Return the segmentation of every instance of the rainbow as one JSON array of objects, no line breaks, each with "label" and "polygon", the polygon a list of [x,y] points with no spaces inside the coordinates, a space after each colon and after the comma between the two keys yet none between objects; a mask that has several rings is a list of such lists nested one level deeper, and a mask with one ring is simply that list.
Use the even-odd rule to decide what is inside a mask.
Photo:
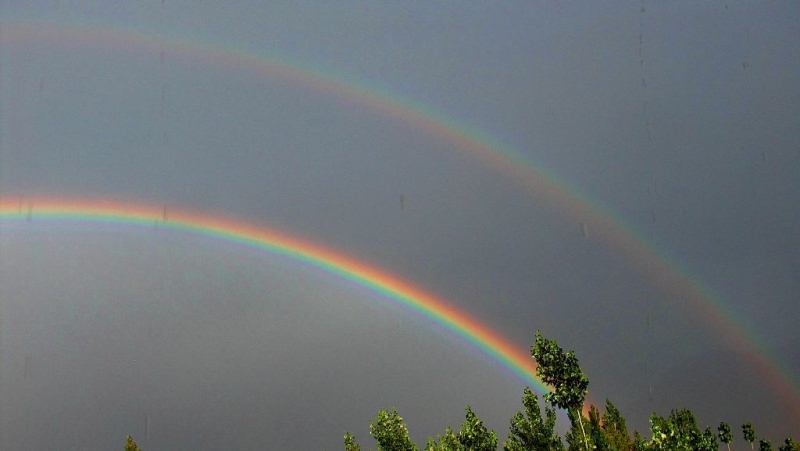
[{"label": "rainbow", "polygon": [[185,58],[249,72],[258,76],[278,78],[319,91],[394,119],[452,144],[454,148],[478,160],[514,181],[537,201],[565,215],[590,230],[592,239],[599,239],[627,258],[632,266],[656,286],[676,299],[685,300],[692,308],[692,313],[705,320],[719,339],[746,359],[749,366],[756,371],[775,396],[796,419],[800,422],[800,384],[797,376],[782,368],[780,360],[772,356],[758,333],[728,307],[721,297],[700,281],[695,279],[673,259],[647,242],[642,234],[597,202],[593,202],[549,172],[538,166],[520,152],[471,127],[464,126],[427,106],[404,99],[386,90],[351,81],[346,77],[305,65],[280,56],[269,57],[207,43],[200,43],[111,28],[67,26],[45,23],[20,23],[3,23],[2,38],[4,45],[12,45],[41,42],[68,48],[72,46],[123,51],[151,52],[155,55],[163,51]]},{"label": "rainbow", "polygon": [[545,394],[549,389],[536,377],[536,365],[529,353],[515,345],[481,322],[442,299],[373,265],[356,260],[340,252],[323,246],[306,239],[284,233],[268,227],[217,215],[209,215],[187,209],[170,208],[166,216],[164,208],[140,203],[99,200],[50,199],[0,199],[0,220],[22,222],[29,220],[143,226],[151,228],[155,223],[161,228],[215,238],[294,259],[365,287],[385,298],[404,306],[456,334],[515,374],[520,380]]}]

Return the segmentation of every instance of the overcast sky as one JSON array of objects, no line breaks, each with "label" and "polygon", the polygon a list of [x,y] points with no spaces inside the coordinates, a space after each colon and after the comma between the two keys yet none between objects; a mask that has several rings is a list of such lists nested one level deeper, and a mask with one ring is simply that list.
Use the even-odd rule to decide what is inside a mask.
[{"label": "overcast sky", "polygon": [[[588,232],[562,209],[530,196],[520,184],[437,135],[357,102],[293,81],[172,49],[176,41],[283,59],[423,106],[514,149],[638,231],[645,240],[713,292],[797,387],[800,376],[800,81],[800,3],[787,1],[374,3],[338,2],[108,2],[52,1],[0,2],[0,32],[23,22],[37,29],[105,29],[149,35],[156,46],[108,45],[58,34],[32,41],[0,39],[0,196],[109,197],[196,208],[274,225],[377,265],[450,301],[526,349],[538,328],[578,354],[596,400],[614,400],[634,428],[646,433],[648,413],[690,407],[704,425],[749,421],[773,441],[800,430],[775,390],[761,379],[748,360],[686,303],[653,282],[618,248]],[[466,403],[505,439],[509,418],[519,408],[523,382],[460,338],[365,289],[286,258],[167,230],[104,226],[80,227],[32,221],[24,224],[0,223],[1,399],[0,445],[5,449],[114,449],[131,432],[145,449],[336,449],[346,429],[371,448],[367,425],[379,408],[397,406],[418,442],[462,421]]]}]

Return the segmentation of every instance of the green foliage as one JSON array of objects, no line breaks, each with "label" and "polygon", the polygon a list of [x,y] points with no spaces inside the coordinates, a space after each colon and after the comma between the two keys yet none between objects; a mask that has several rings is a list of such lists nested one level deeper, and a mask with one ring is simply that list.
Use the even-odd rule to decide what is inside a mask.
[{"label": "green foliage", "polygon": [[[570,429],[565,437],[566,446],[568,451],[572,451],[585,450],[588,446],[588,440],[583,439],[584,435],[577,415],[578,410],[569,410],[567,412],[570,423]],[[584,421],[582,415],[580,421]]]},{"label": "green foliage", "polygon": [[141,449],[138,445],[130,435],[128,435],[127,438],[125,447],[125,451],[141,451]]},{"label": "green foliage", "polygon": [[[605,413],[601,413],[594,405],[590,406],[588,418],[583,416],[582,409],[588,387],[588,380],[580,368],[573,351],[564,352],[555,341],[544,338],[538,330],[531,352],[538,363],[537,373],[543,381],[551,385],[555,391],[543,395],[546,402],[542,413],[537,396],[528,386],[524,388],[522,397],[523,411],[515,413],[511,418],[508,437],[503,446],[503,451],[572,451],[582,450],[591,451],[718,451],[720,442],[725,443],[729,450],[733,439],[730,425],[722,421],[715,432],[708,427],[701,431],[692,412],[686,409],[672,410],[667,418],[653,414],[650,418],[651,439],[647,440],[636,431],[632,439],[628,432],[625,419],[613,403],[606,399]],[[457,432],[448,426],[443,434],[427,440],[424,451],[496,451],[498,441],[496,433],[487,429],[468,405],[465,420]],[[417,451],[417,446],[410,440],[407,427],[395,409],[379,411],[374,421],[370,423],[370,434],[377,441],[379,451]],[[566,409],[571,426],[563,441],[556,431],[556,407]],[[742,433],[753,449],[757,433],[749,421],[741,426]],[[353,435],[348,432],[344,436],[345,451],[360,451],[360,447]],[[800,445],[788,437],[779,451],[800,451]],[[129,436],[125,451],[141,451],[133,439]],[[772,451],[772,445],[767,440],[759,440],[759,451]]]},{"label": "green foliage", "polygon": [[593,449],[600,451],[610,451],[611,449],[608,441],[606,432],[602,428],[600,413],[596,407],[597,406],[591,405],[589,413],[588,431],[589,441]]},{"label": "green foliage", "polygon": [[564,352],[554,340],[547,339],[542,336],[541,332],[537,331],[531,353],[538,363],[537,374],[543,381],[553,387],[554,391],[544,395],[545,399],[552,405],[564,409],[579,409],[583,404],[588,388],[589,380],[582,372],[577,359],[573,351]]},{"label": "green foliage", "polygon": [[504,451],[529,451],[533,450],[550,451],[560,451],[564,449],[563,444],[555,429],[556,419],[556,414],[554,409],[545,406],[545,418],[542,417],[537,397],[528,386],[524,388],[522,402],[526,413],[518,412],[510,419],[509,436],[503,447]]},{"label": "green foliage", "polygon": [[751,446],[751,449],[753,449],[753,444],[756,439],[756,434],[752,423],[747,422],[741,426],[742,431],[745,441],[749,442]]},{"label": "green foliage", "polygon": [[457,434],[449,427],[446,429],[445,434],[437,439],[429,438],[425,447],[425,451],[496,451],[498,439],[495,432],[487,430],[483,423],[472,410],[468,405],[466,408],[466,418]]},{"label": "green foliage", "polygon": [[779,448],[779,451],[800,451],[800,445],[791,438],[786,438],[783,445]]},{"label": "green foliage", "polygon": [[411,440],[408,434],[408,430],[403,420],[394,408],[390,411],[380,410],[374,421],[370,423],[370,433],[377,442],[379,451],[417,451],[417,447]]},{"label": "green foliage", "polygon": [[633,443],[632,447],[633,451],[645,451],[649,449],[649,447],[647,443],[643,437],[637,431],[634,435]]},{"label": "green foliage", "polygon": [[611,401],[606,399],[606,411],[603,415],[602,420],[602,426],[609,447],[608,449],[612,451],[626,451],[631,450],[634,444],[631,440],[628,433],[625,419]]},{"label": "green foliage", "polygon": [[346,432],[344,436],[344,443],[345,451],[360,451],[360,446],[357,442],[354,436],[350,432]]},{"label": "green foliage", "polygon": [[438,437],[438,439],[429,438],[425,447],[425,451],[459,451],[463,449],[462,446],[453,430],[448,426],[444,434]]},{"label": "green foliage", "polygon": [[694,415],[687,408],[679,410],[673,410],[667,419],[653,414],[650,420],[652,437],[648,445],[653,450],[718,451],[718,446],[716,437],[709,427],[702,432],[699,431]]},{"label": "green foliage", "polygon": [[724,422],[721,422],[718,427],[718,432],[719,440],[723,443],[725,443],[729,451],[730,451],[730,444],[732,440],[732,435],[730,425]]},{"label": "green foliage", "polygon": [[[544,338],[540,331],[536,331],[534,344],[531,348],[531,354],[539,364],[536,371],[542,381],[552,386],[555,390],[544,395],[545,398],[551,405],[565,409],[580,412],[588,389],[589,380],[583,373],[579,365],[578,360],[573,351],[564,352],[556,341]],[[578,413],[576,416],[580,427],[586,449],[589,451],[589,446],[582,422],[582,414]]]},{"label": "green foliage", "polygon": [[697,439],[695,443],[695,449],[699,450],[708,451],[718,451],[719,447],[719,444],[716,436],[709,426],[703,432]]},{"label": "green foliage", "polygon": [[496,451],[498,439],[495,431],[490,431],[484,426],[482,421],[475,414],[468,405],[466,408],[466,418],[458,434],[458,440],[465,451]]}]

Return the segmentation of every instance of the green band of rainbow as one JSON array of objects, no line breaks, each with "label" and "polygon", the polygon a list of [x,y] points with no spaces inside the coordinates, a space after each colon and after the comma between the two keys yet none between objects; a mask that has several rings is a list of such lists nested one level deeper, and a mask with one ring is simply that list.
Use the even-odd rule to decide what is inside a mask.
[{"label": "green band of rainbow", "polygon": [[510,370],[525,383],[542,392],[547,392],[548,388],[537,379],[535,362],[529,354],[474,318],[442,299],[373,265],[358,261],[341,253],[296,236],[292,236],[263,226],[216,215],[211,216],[185,209],[180,210],[170,207],[166,222],[162,208],[141,204],[93,200],[27,199],[23,201],[0,200],[0,220],[23,221],[60,221],[153,226],[212,237],[262,250],[294,259],[356,283],[416,312],[462,337],[472,345]]},{"label": "green band of rainbow", "polygon": [[590,200],[516,150],[471,127],[465,126],[425,105],[402,98],[384,89],[371,87],[361,82],[317,68],[305,66],[282,56],[264,56],[207,43],[174,39],[93,25],[82,27],[38,23],[4,23],[1,31],[4,44],[31,42],[45,42],[56,45],[143,51],[155,54],[163,50],[173,54],[267,77],[275,77],[320,91],[393,118],[453,144],[455,148],[479,160],[515,182],[538,201],[587,226],[593,238],[600,238],[616,251],[626,256],[634,268],[675,299],[687,301],[693,314],[705,320],[716,337],[747,359],[749,366],[757,371],[762,380],[774,393],[774,399],[783,404],[787,413],[800,422],[800,375],[794,375],[782,366],[779,359],[771,355],[759,334],[731,309],[720,296],[693,277],[665,252],[655,248],[633,227],[598,202]]}]

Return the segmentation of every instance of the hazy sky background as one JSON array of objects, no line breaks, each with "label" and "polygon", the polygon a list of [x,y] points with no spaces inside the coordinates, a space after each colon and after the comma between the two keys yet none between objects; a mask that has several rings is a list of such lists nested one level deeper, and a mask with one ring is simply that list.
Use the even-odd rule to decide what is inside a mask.
[{"label": "hazy sky background", "polygon": [[[340,97],[294,82],[184,54],[53,40],[10,44],[1,31],[7,24],[128,30],[160,40],[208,44],[291,61],[419,103],[513,148],[631,226],[690,275],[720,295],[794,381],[800,380],[800,133],[800,5],[796,2],[533,2],[473,3],[181,2],[0,2],[0,195],[102,197],[198,208],[265,223],[312,239],[379,266],[451,301],[526,349],[536,328],[576,351],[590,380],[593,399],[615,401],[633,428],[646,433],[648,413],[693,408],[703,426],[752,420],[773,441],[800,430],[742,355],[725,344],[687,304],[660,289],[611,244],[584,234],[574,218],[526,194],[519,184],[440,137]],[[418,442],[462,421],[467,402],[504,440],[510,416],[520,408],[521,381],[454,335],[366,290],[285,258],[156,228],[66,226],[33,221],[23,224],[0,223],[0,252],[2,445],[3,449],[113,449],[131,432],[145,449],[337,449],[346,429],[371,448],[367,425],[379,408],[397,406]]]}]

